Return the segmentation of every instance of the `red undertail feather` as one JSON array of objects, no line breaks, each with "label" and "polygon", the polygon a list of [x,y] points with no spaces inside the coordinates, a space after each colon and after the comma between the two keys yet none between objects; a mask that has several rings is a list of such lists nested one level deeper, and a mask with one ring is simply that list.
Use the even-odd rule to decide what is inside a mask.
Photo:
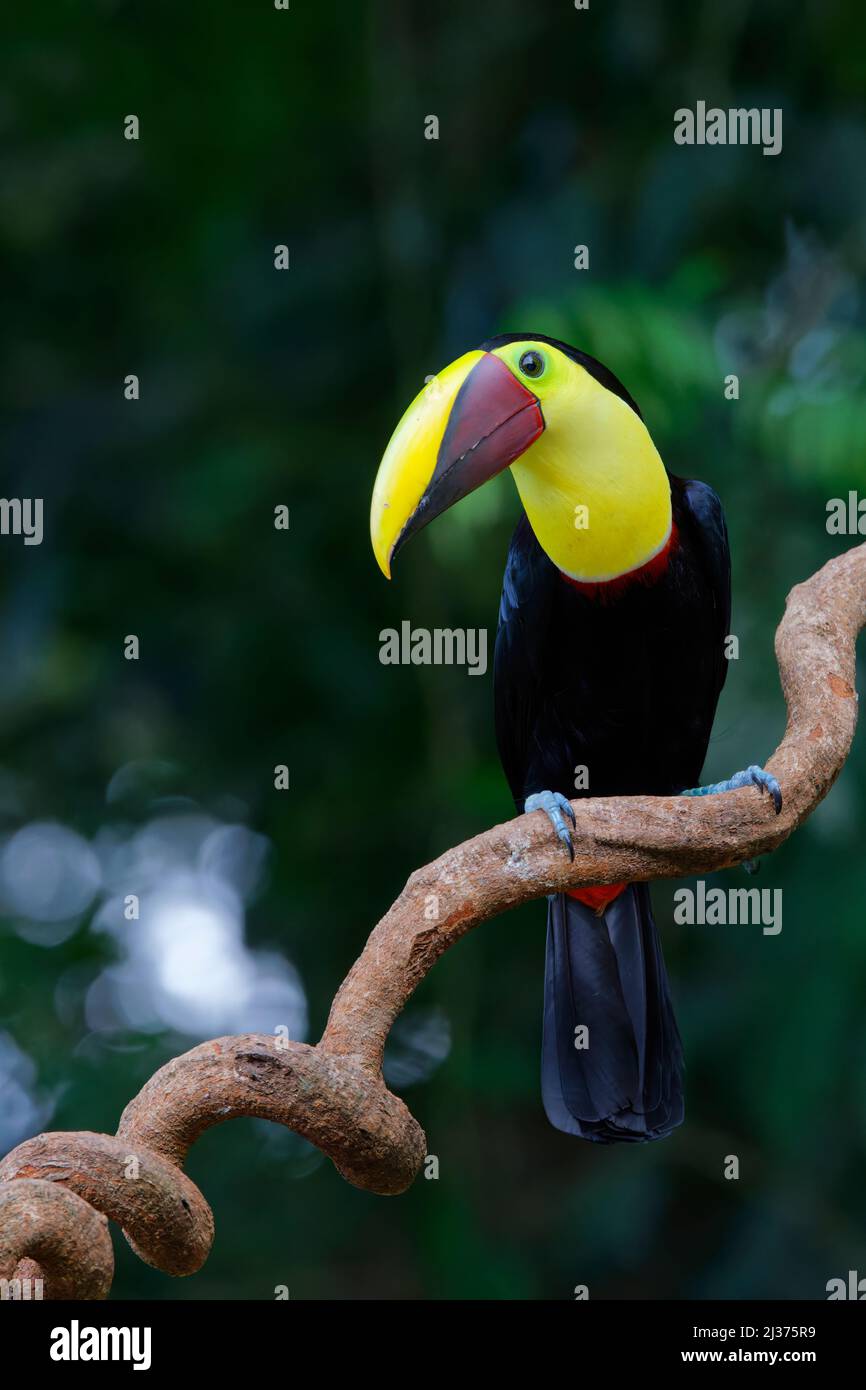
[{"label": "red undertail feather", "polygon": [[567,895],[578,900],[595,912],[600,913],[629,886],[625,883],[618,884],[589,886],[582,889],[566,890]]}]

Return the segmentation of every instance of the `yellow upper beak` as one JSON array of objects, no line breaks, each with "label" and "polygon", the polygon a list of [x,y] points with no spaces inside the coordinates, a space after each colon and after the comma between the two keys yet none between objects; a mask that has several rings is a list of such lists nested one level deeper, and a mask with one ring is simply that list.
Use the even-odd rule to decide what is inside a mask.
[{"label": "yellow upper beak", "polygon": [[372,546],[379,566],[386,578],[390,578],[391,555],[406,523],[416,510],[435,470],[440,447],[456,397],[472,369],[484,355],[479,349],[465,354],[428,382],[403,415],[392,436],[381,462],[373,490],[370,523]]},{"label": "yellow upper beak", "polygon": [[389,578],[395,548],[429,521],[514,461],[545,429],[539,401],[517,378],[499,356],[477,349],[459,358],[425,386],[401,419],[385,451],[374,486],[371,509],[371,541],[382,574]]}]

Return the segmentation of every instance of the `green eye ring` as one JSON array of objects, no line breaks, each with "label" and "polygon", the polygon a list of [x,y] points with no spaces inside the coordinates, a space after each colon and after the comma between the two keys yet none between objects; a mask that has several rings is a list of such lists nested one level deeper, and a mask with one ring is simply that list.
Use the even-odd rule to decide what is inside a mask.
[{"label": "green eye ring", "polygon": [[546,362],[543,354],[533,348],[521,354],[518,365],[520,372],[529,379],[536,379],[543,375],[546,366]]}]

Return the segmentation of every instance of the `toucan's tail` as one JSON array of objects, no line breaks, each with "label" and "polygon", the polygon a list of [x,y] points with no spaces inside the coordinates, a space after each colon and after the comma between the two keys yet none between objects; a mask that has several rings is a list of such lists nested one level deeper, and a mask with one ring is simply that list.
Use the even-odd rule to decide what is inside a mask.
[{"label": "toucan's tail", "polygon": [[670,998],[669,985],[647,884],[629,884],[600,916],[567,894],[549,898],[542,1057],[542,1095],[547,1116],[556,1128],[594,1142],[639,1142],[664,1137],[683,1121],[682,1048]]}]

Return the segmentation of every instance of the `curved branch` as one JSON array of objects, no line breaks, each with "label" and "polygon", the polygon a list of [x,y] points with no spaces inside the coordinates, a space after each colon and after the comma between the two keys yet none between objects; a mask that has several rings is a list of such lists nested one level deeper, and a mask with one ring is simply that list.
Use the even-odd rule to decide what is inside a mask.
[{"label": "curved branch", "polygon": [[[0,1279],[11,1281],[31,1279],[30,1295],[34,1297],[32,1280],[43,1279],[42,1297],[52,1299],[103,1299],[110,1289],[114,1270],[113,1250],[106,1217],[72,1192],[45,1181],[24,1179],[0,1187]],[[12,1297],[23,1297],[21,1290],[13,1290]]]},{"label": "curved branch", "polygon": [[[7,1267],[49,1269],[49,1290],[76,1288],[78,1297],[93,1297],[92,1256],[58,1234],[63,1223],[51,1184],[59,1184],[90,1212],[95,1207],[119,1221],[142,1258],[171,1274],[191,1273],[202,1265],[212,1240],[212,1220],[205,1200],[181,1171],[189,1147],[204,1130],[231,1117],[256,1115],[288,1126],[325,1151],[348,1182],[384,1195],[399,1193],[411,1184],[424,1158],[426,1137],[404,1104],[386,1089],[380,1072],[384,1046],[393,1021],[438,957],[469,930],[512,906],[571,886],[681,876],[723,868],[776,849],[824,798],[847,758],[856,723],[855,641],[866,616],[866,544],[835,559],[791,592],[776,638],[776,653],[789,716],[784,738],[767,765],[783,787],[784,805],[779,817],[753,787],[709,798],[604,798],[575,801],[575,860],[569,864],[541,813],[518,817],[459,845],[414,874],[378,926],[335,997],[323,1037],[316,1047],[255,1035],[219,1039],[201,1045],[161,1068],[126,1108],[116,1137],[86,1134],[40,1136],[19,1146],[0,1163],[0,1278]],[[97,1245],[96,1226],[83,1239]]]},{"label": "curved branch", "polygon": [[[707,798],[647,797],[582,799],[573,802],[575,862],[569,863],[542,812],[521,816],[459,845],[411,876],[405,888],[373,933],[335,998],[321,1046],[332,1053],[355,1054],[378,1069],[391,1023],[438,957],[463,934],[485,920],[527,900],[569,887],[683,876],[725,868],[776,849],[824,798],[844,765],[856,727],[855,642],[866,615],[866,548],[864,544],[829,562],[817,574],[791,591],[774,643],[789,717],[783,740],[766,765],[782,785],[784,801],[780,815],[753,787]],[[437,901],[437,921],[428,922],[431,900]]]}]

